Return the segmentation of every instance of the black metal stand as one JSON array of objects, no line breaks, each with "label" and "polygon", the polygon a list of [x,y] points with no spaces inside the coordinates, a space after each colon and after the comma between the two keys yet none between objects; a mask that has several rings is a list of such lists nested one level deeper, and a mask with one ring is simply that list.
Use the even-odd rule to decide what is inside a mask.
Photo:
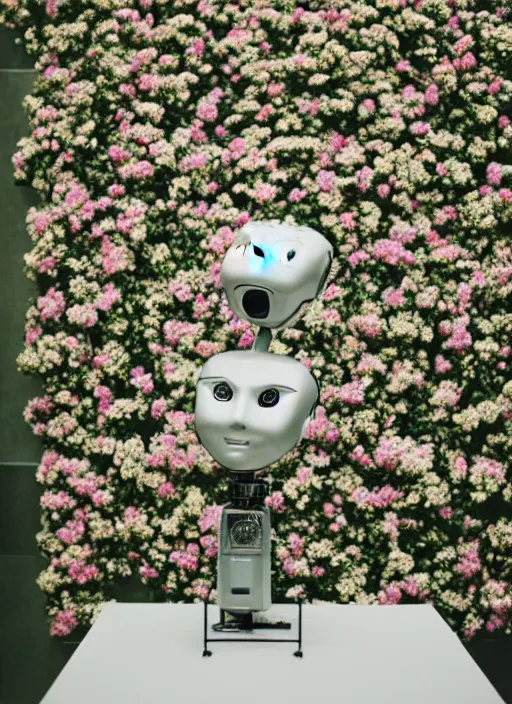
[{"label": "black metal stand", "polygon": [[[298,602],[299,613],[298,628],[298,639],[245,638],[208,638],[208,619],[207,615],[208,607],[208,602],[204,600],[204,644],[203,657],[213,655],[206,645],[210,642],[288,642],[298,643],[298,650],[294,652],[294,656],[303,658],[302,645],[302,602]],[[255,629],[291,629],[291,624],[283,621],[271,623],[259,622],[254,622],[252,618],[252,614],[249,613],[242,619],[234,624],[233,632],[247,631],[249,632]],[[221,622],[212,627],[216,630],[222,632],[229,632],[229,624],[225,624],[225,612],[221,609]]]}]

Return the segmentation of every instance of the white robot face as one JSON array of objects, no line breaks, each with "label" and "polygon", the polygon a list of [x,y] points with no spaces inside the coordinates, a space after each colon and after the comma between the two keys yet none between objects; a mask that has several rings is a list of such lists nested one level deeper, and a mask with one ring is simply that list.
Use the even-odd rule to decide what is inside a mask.
[{"label": "white robot face", "polygon": [[333,248],[323,235],[313,229],[264,221],[250,222],[239,230],[223,261],[220,276],[231,309],[239,319],[243,319],[261,327],[276,329],[289,326],[299,318],[308,303],[314,300],[322,291],[329,273],[333,256]]},{"label": "white robot face", "polygon": [[319,396],[318,384],[306,367],[293,358],[271,353],[239,350],[216,354],[206,362],[198,378],[195,408],[195,429],[202,445],[219,464],[232,471],[255,471],[269,466],[295,447],[302,438],[312,416]]}]

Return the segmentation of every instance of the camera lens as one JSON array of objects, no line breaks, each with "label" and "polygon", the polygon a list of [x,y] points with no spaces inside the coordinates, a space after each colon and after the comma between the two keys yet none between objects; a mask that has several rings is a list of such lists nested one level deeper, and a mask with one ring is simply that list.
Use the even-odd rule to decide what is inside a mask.
[{"label": "camera lens", "polygon": [[253,318],[260,319],[267,317],[269,313],[269,297],[267,291],[255,290],[248,290],[244,295],[242,301],[243,308],[248,316]]},{"label": "camera lens", "polygon": [[231,538],[232,542],[235,546],[258,547],[261,542],[261,528],[259,520],[239,520],[236,522],[231,530]]},{"label": "camera lens", "polygon": [[233,395],[231,388],[225,382],[221,382],[214,387],[213,393],[216,400],[221,401],[230,401]]},{"label": "camera lens", "polygon": [[275,406],[278,402],[280,397],[279,392],[277,389],[272,388],[267,390],[261,394],[258,400],[259,405],[266,408]]}]

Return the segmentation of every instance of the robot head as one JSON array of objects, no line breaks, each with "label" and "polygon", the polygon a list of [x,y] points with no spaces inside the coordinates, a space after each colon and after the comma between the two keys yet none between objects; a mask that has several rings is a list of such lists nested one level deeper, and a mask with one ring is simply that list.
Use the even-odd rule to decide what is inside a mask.
[{"label": "robot head", "polygon": [[298,319],[308,304],[320,295],[328,277],[333,256],[333,248],[323,235],[310,228],[263,221],[257,221],[246,224],[237,234],[231,246],[226,253],[221,269],[220,276],[230,307],[237,317],[262,327],[277,329],[290,325]]},{"label": "robot head", "polygon": [[318,402],[319,392],[317,381],[300,362],[290,357],[264,352],[238,350],[214,355],[205,364],[198,379],[195,408],[195,429],[201,443],[213,458],[221,465],[232,471],[255,471],[269,466],[295,447],[301,440]]}]

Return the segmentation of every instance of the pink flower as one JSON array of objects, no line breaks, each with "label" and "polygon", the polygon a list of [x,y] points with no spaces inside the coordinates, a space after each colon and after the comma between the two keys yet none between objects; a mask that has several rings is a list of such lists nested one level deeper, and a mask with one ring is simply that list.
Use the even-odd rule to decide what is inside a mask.
[{"label": "pink flower", "polygon": [[463,57],[457,58],[453,61],[453,66],[457,69],[464,71],[469,70],[477,66],[477,61],[475,57],[471,52],[467,52]]},{"label": "pink flower", "polygon": [[468,323],[465,319],[458,319],[453,326],[453,331],[449,339],[444,343],[444,347],[461,352],[471,347],[472,343],[472,335],[467,331],[466,327]]},{"label": "pink flower", "polygon": [[96,579],[99,575],[99,569],[94,565],[87,565],[83,560],[75,559],[70,562],[68,570],[68,575],[80,585],[86,584],[89,581]]},{"label": "pink flower", "polygon": [[98,321],[98,314],[96,308],[93,304],[84,304],[82,305],[75,305],[68,309],[67,316],[69,322],[74,323],[84,328],[90,328],[95,326]]},{"label": "pink flower", "polygon": [[453,514],[453,510],[449,507],[444,507],[439,510],[439,512],[440,516],[445,519],[449,519],[451,518]]},{"label": "pink flower", "polygon": [[455,54],[460,55],[462,54],[475,43],[471,35],[465,35],[457,41],[453,48]]},{"label": "pink flower", "polygon": [[305,539],[300,537],[297,533],[294,532],[289,535],[288,541],[288,545],[292,551],[292,553],[295,557],[299,557],[302,555]]},{"label": "pink flower", "polygon": [[256,122],[265,122],[268,118],[274,111],[274,107],[269,103],[261,108],[259,112],[256,114],[254,118]]},{"label": "pink flower", "polygon": [[51,636],[66,636],[79,624],[75,616],[75,611],[71,609],[64,611],[59,611],[53,620],[50,630]]},{"label": "pink flower", "polygon": [[[118,146],[114,145],[109,148],[108,153],[111,159],[116,163],[121,163],[131,158],[132,154],[126,150]],[[116,188],[116,186],[112,186],[112,188]]]},{"label": "pink flower", "polygon": [[167,400],[164,398],[159,398],[152,403],[151,410],[151,417],[154,419],[159,419],[167,409]]},{"label": "pink flower", "polygon": [[39,235],[44,233],[50,224],[52,220],[50,212],[38,212],[34,218],[33,224],[35,233]]},{"label": "pink flower", "polygon": [[54,20],[57,16],[57,9],[58,7],[57,0],[46,0],[45,10],[49,17],[50,16]]},{"label": "pink flower", "polygon": [[159,574],[155,569],[151,567],[146,564],[144,564],[139,568],[139,572],[142,577],[148,579],[153,578],[157,578]]},{"label": "pink flower", "polygon": [[435,369],[436,373],[441,374],[451,370],[453,365],[441,355],[437,355],[435,359]]},{"label": "pink flower", "polygon": [[358,445],[350,455],[350,459],[351,459],[359,464],[364,467],[365,466],[367,467],[373,465],[373,460],[369,455],[365,453],[362,445]]},{"label": "pink flower", "polygon": [[342,402],[351,405],[356,405],[364,402],[364,387],[361,381],[358,379],[350,383],[343,385],[340,389],[338,396]]},{"label": "pink flower", "polygon": [[394,469],[398,463],[398,457],[394,442],[391,438],[380,437],[378,446],[374,454],[374,459],[377,466],[382,467],[388,470]]},{"label": "pink flower", "polygon": [[506,482],[506,469],[504,465],[494,460],[481,456],[477,456],[474,461],[470,469],[470,474],[472,478],[478,480],[479,476],[485,476],[494,478],[497,483],[501,485]]},{"label": "pink flower", "polygon": [[254,198],[261,204],[267,202],[273,201],[277,194],[277,188],[269,183],[265,183],[260,185],[254,193]]},{"label": "pink flower", "polygon": [[358,213],[348,211],[341,214],[340,219],[342,226],[346,229],[350,231],[354,230],[356,228],[356,224],[355,219]]},{"label": "pink flower", "polygon": [[426,134],[430,131],[430,126],[427,122],[418,121],[410,124],[410,130],[414,135],[418,136],[422,136]]},{"label": "pink flower", "polygon": [[201,546],[205,551],[205,557],[216,557],[218,553],[218,540],[216,536],[212,535],[204,535],[200,537],[199,542]]},{"label": "pink flower", "polygon": [[501,182],[502,178],[502,170],[501,165],[495,162],[490,162],[487,167],[486,173],[488,184],[495,186],[499,186]]},{"label": "pink flower", "polygon": [[200,38],[194,40],[191,46],[186,49],[185,54],[193,54],[198,57],[201,57],[204,52],[206,46],[204,40]]},{"label": "pink flower", "polygon": [[199,519],[198,524],[201,532],[204,533],[213,528],[216,532],[218,530],[220,523],[221,516],[223,507],[218,505],[208,506],[204,511],[202,515]]},{"label": "pink flower", "polygon": [[404,294],[404,290],[401,288],[396,289],[389,289],[384,292],[382,298],[385,304],[394,307],[400,307],[406,305],[407,301]]},{"label": "pink flower", "polygon": [[347,260],[352,267],[356,266],[362,261],[370,259],[370,255],[362,250],[358,250],[350,255]]},{"label": "pink flower", "polygon": [[366,192],[369,188],[374,175],[374,171],[368,166],[364,166],[357,174],[358,180],[358,187],[362,192]]},{"label": "pink flower", "polygon": [[218,110],[215,104],[211,103],[204,102],[199,105],[197,112],[197,117],[208,122],[213,122],[217,119],[218,115]]},{"label": "pink flower", "polygon": [[383,605],[393,605],[397,604],[401,601],[402,595],[401,591],[397,585],[390,585],[383,590],[384,591],[379,592],[378,599],[379,603]]},{"label": "pink flower", "polygon": [[264,501],[266,506],[270,507],[270,508],[278,513],[281,513],[285,511],[285,503],[283,494],[279,491],[274,491],[271,495],[266,497]]},{"label": "pink flower", "polygon": [[408,72],[412,71],[412,67],[409,61],[403,59],[398,62],[399,63],[395,66],[395,70],[398,72]]},{"label": "pink flower", "polygon": [[391,190],[390,186],[387,184],[379,184],[377,187],[377,192],[380,198],[386,198],[389,194]]},{"label": "pink flower", "polygon": [[65,299],[63,293],[55,289],[55,287],[51,287],[45,296],[39,298],[36,305],[41,312],[41,319],[45,321],[48,320],[54,320],[58,321],[61,317],[65,309]]},{"label": "pink flower", "polygon": [[328,192],[332,190],[335,182],[336,176],[334,172],[325,170],[320,170],[316,178],[316,182],[321,191]]},{"label": "pink flower", "polygon": [[160,485],[158,489],[158,496],[163,499],[174,495],[175,491],[173,484],[170,482],[164,482],[166,483]]},{"label": "pink flower", "polygon": [[102,264],[104,271],[108,274],[113,274],[123,270],[128,266],[128,259],[125,247],[113,245],[109,238],[105,236],[102,241],[101,251],[103,258]]},{"label": "pink flower", "polygon": [[30,345],[34,343],[40,336],[42,332],[42,328],[40,326],[36,326],[27,330],[25,337],[25,344]]},{"label": "pink flower", "polygon": [[425,92],[425,100],[428,104],[432,105],[436,105],[439,100],[439,93],[438,88],[436,84],[432,84],[428,86]]},{"label": "pink flower", "polygon": [[404,248],[402,244],[397,241],[392,240],[380,239],[375,244],[373,250],[373,254],[376,259],[381,260],[388,264],[395,265],[402,263],[409,265],[414,264],[416,260],[413,254]]},{"label": "pink flower", "polygon": [[376,105],[374,100],[369,98],[364,100],[363,100],[361,104],[363,108],[369,112],[369,113],[373,113],[376,109]]},{"label": "pink flower", "polygon": [[103,311],[109,311],[115,303],[121,301],[121,296],[120,291],[116,289],[113,283],[109,283],[104,287],[102,295],[98,299],[96,303],[97,308]]},{"label": "pink flower", "polygon": [[141,389],[144,394],[149,394],[153,392],[154,386],[151,373],[145,373],[144,367],[140,366],[133,369],[130,374],[132,378],[130,383],[137,388]]},{"label": "pink flower", "polygon": [[462,553],[458,563],[454,565],[453,570],[467,579],[470,579],[479,572],[482,566],[478,554],[478,543],[476,542],[462,548],[461,553]]},{"label": "pink flower", "polygon": [[272,97],[276,97],[280,95],[281,95],[284,90],[285,86],[283,84],[279,84],[274,82],[271,82],[268,87],[267,90],[268,95]]},{"label": "pink flower", "polygon": [[56,535],[61,541],[67,545],[70,545],[78,542],[85,532],[85,524],[81,521],[67,521],[66,525],[56,531]]},{"label": "pink flower", "polygon": [[291,202],[298,202],[304,199],[308,195],[308,191],[304,189],[305,190],[301,190],[297,188],[294,188],[290,193],[287,199]]},{"label": "pink flower", "polygon": [[350,140],[344,137],[343,135],[333,131],[331,134],[330,143],[330,149],[334,154],[340,151],[348,145]]},{"label": "pink flower", "polygon": [[467,468],[468,466],[466,461],[463,456],[458,456],[453,463],[453,468],[456,475],[463,479],[467,476]]},{"label": "pink flower", "polygon": [[308,480],[310,477],[312,473],[312,469],[308,467],[300,467],[297,473],[297,478],[300,484],[304,485]]}]

